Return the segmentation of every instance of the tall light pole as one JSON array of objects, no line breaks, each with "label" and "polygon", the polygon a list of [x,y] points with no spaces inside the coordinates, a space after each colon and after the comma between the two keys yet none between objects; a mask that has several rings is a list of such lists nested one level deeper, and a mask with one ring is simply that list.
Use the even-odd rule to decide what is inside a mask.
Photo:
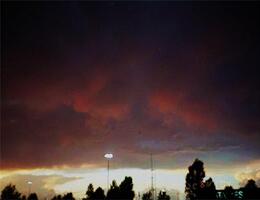
[{"label": "tall light pole", "polygon": [[30,181],[27,182],[28,186],[28,196],[29,196],[31,192],[31,188],[32,182]]},{"label": "tall light pole", "polygon": [[109,161],[113,158],[113,154],[111,153],[107,153],[103,156],[107,159],[107,192],[109,189],[109,169],[110,165],[109,167]]},{"label": "tall light pole", "polygon": [[154,198],[154,191],[153,180],[154,182],[153,172],[154,168],[153,170],[153,156],[151,152],[150,157],[151,171],[151,188],[152,196],[152,200],[156,200]]}]

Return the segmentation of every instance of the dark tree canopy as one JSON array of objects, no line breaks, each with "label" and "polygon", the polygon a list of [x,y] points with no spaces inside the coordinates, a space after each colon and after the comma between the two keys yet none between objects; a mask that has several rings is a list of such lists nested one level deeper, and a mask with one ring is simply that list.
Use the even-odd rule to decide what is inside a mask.
[{"label": "dark tree canopy", "polygon": [[89,183],[88,188],[86,192],[86,198],[83,198],[83,200],[93,200],[94,198],[94,188],[92,184],[90,184]]},{"label": "dark tree canopy", "polygon": [[75,198],[74,198],[72,193],[70,192],[71,193],[67,193],[63,196],[59,195],[55,195],[51,200],[75,200]]},{"label": "dark tree canopy", "polygon": [[198,199],[201,191],[201,188],[204,186],[203,179],[205,176],[203,162],[198,159],[195,159],[195,160],[191,166],[189,166],[188,170],[189,170],[188,174],[186,176],[186,188],[185,186],[186,199],[189,200]]},{"label": "dark tree canopy", "polygon": [[251,179],[250,178],[247,183],[243,189],[244,194],[244,198],[247,199],[260,199],[260,188],[258,188],[255,181]]},{"label": "dark tree canopy", "polygon": [[21,200],[26,200],[26,196],[24,195],[22,195]]},{"label": "dark tree canopy", "polygon": [[121,200],[122,199],[132,200],[135,196],[135,194],[133,190],[133,182],[131,177],[125,177],[125,178],[121,183],[119,186],[120,196]]},{"label": "dark tree canopy", "polygon": [[167,192],[163,191],[160,191],[158,196],[158,200],[170,200],[170,196],[165,193]]},{"label": "dark tree canopy", "polygon": [[216,188],[214,183],[212,179],[213,178],[209,178],[209,179],[204,182],[206,183],[204,183],[202,188],[200,189],[201,191],[200,195],[199,193],[199,198],[202,199],[209,199],[213,200],[216,199]]},{"label": "dark tree canopy", "polygon": [[235,192],[232,186],[226,186],[224,189],[225,198],[230,199],[235,199]]},{"label": "dark tree canopy", "polygon": [[105,199],[105,197],[104,190],[100,187],[99,187],[95,190],[94,195],[94,199],[97,200],[101,200]]},{"label": "dark tree canopy", "polygon": [[143,200],[153,200],[153,194],[151,190],[149,190],[149,191],[143,194],[142,199]]},{"label": "dark tree canopy", "polygon": [[142,195],[142,200],[152,200],[152,191],[149,191],[145,193]]},{"label": "dark tree canopy", "polygon": [[205,199],[209,199],[213,200],[216,199],[217,195],[216,188],[214,183],[212,179],[210,178],[204,182],[203,180],[205,176],[204,166],[203,162],[198,159],[195,159],[195,160],[191,166],[189,166],[188,170],[189,170],[188,174],[186,176],[186,185],[185,189],[186,197],[187,200]]},{"label": "dark tree canopy", "polygon": [[255,181],[252,179],[248,180],[248,181],[244,188],[249,189],[254,189],[258,188]]},{"label": "dark tree canopy", "polygon": [[28,196],[27,200],[38,200],[38,197],[36,193],[32,193]]},{"label": "dark tree canopy", "polygon": [[125,179],[121,182],[119,186],[117,184],[115,180],[112,183],[107,193],[107,197],[105,196],[104,191],[101,187],[97,188],[94,192],[94,188],[92,184],[89,184],[88,189],[86,193],[86,198],[83,198],[83,200],[96,200],[105,199],[105,198],[109,200],[118,199],[131,200],[134,198],[135,194],[133,190],[133,182],[131,177],[125,177]]},{"label": "dark tree canopy", "polygon": [[60,195],[56,195],[50,200],[62,200],[62,196]]},{"label": "dark tree canopy", "polygon": [[72,192],[65,194],[62,199],[65,200],[75,200],[75,198],[74,198],[72,193],[70,193]]},{"label": "dark tree canopy", "polygon": [[90,183],[86,192],[86,198],[83,198],[83,200],[100,200],[105,199],[105,197],[104,190],[100,187],[98,187],[95,191],[93,185],[91,184]]},{"label": "dark tree canopy", "polygon": [[113,180],[107,193],[107,197],[105,197],[104,191],[101,187],[97,188],[94,192],[94,188],[92,184],[89,185],[86,193],[87,197],[82,200],[90,200],[105,199],[105,198],[109,200],[118,199],[131,200],[134,198],[135,194],[133,190],[133,182],[131,177],[125,177],[125,179],[121,182],[119,186],[117,184],[115,180],[114,181]]},{"label": "dark tree canopy", "polygon": [[21,193],[17,191],[16,187],[15,186],[15,185],[10,184],[6,186],[2,191],[1,196],[1,200],[11,200],[9,199],[16,200],[20,200],[21,198]]},{"label": "dark tree canopy", "polygon": [[119,187],[116,182],[117,181],[113,180],[109,190],[108,189],[107,195],[107,199],[110,200],[116,199],[120,199],[120,191]]}]

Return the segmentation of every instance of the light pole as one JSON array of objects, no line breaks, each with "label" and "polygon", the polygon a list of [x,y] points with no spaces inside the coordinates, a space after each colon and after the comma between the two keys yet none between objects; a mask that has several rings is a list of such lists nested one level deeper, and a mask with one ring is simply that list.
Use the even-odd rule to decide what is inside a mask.
[{"label": "light pole", "polygon": [[109,167],[109,161],[113,158],[113,154],[111,153],[107,153],[103,156],[107,159],[107,192],[109,189],[109,169],[110,165]]},{"label": "light pole", "polygon": [[150,162],[151,166],[151,188],[152,196],[152,200],[155,200],[155,196],[154,181],[154,172],[153,159],[153,155],[151,152],[150,156],[150,160],[151,164]]},{"label": "light pole", "polygon": [[29,196],[31,192],[31,188],[32,182],[30,181],[27,182],[28,186],[28,196]]}]

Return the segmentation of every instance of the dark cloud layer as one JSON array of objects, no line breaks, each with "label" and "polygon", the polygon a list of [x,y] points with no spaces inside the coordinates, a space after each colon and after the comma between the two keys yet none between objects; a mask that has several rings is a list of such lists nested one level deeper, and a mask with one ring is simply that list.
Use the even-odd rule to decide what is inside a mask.
[{"label": "dark cloud layer", "polygon": [[161,162],[160,168],[181,167],[197,156],[210,160],[210,156],[214,156],[217,163],[230,164],[259,159],[260,153],[259,144],[260,120],[259,55],[259,5],[252,3],[223,4],[163,2],[121,3],[104,2],[94,3],[71,2],[57,3],[26,3],[4,2],[2,18],[3,24],[2,94],[1,167],[6,169],[15,168],[30,168],[87,164],[98,165],[103,162],[102,156],[105,151],[113,151],[117,156],[118,167],[146,167],[146,156],[152,151]]}]

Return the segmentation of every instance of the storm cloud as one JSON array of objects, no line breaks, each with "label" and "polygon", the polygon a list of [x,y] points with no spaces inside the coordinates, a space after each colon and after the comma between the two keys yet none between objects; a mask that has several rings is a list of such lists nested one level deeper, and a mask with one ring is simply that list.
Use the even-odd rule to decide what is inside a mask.
[{"label": "storm cloud", "polygon": [[[252,6],[241,6],[233,7],[228,5],[221,7],[210,5],[159,2],[149,3],[108,3],[92,3],[66,2],[49,6],[43,3],[24,3],[4,2],[3,16],[4,20],[2,83],[1,168],[6,169],[88,165],[98,167],[104,162],[103,154],[108,151],[114,152],[117,160],[117,167],[134,167],[147,168],[147,156],[153,152],[159,161],[158,168],[177,168],[187,166],[194,157],[201,157],[207,161],[218,164],[229,165],[259,159],[260,121],[259,55],[259,13],[257,8]],[[215,160],[209,159],[213,155]]]}]

